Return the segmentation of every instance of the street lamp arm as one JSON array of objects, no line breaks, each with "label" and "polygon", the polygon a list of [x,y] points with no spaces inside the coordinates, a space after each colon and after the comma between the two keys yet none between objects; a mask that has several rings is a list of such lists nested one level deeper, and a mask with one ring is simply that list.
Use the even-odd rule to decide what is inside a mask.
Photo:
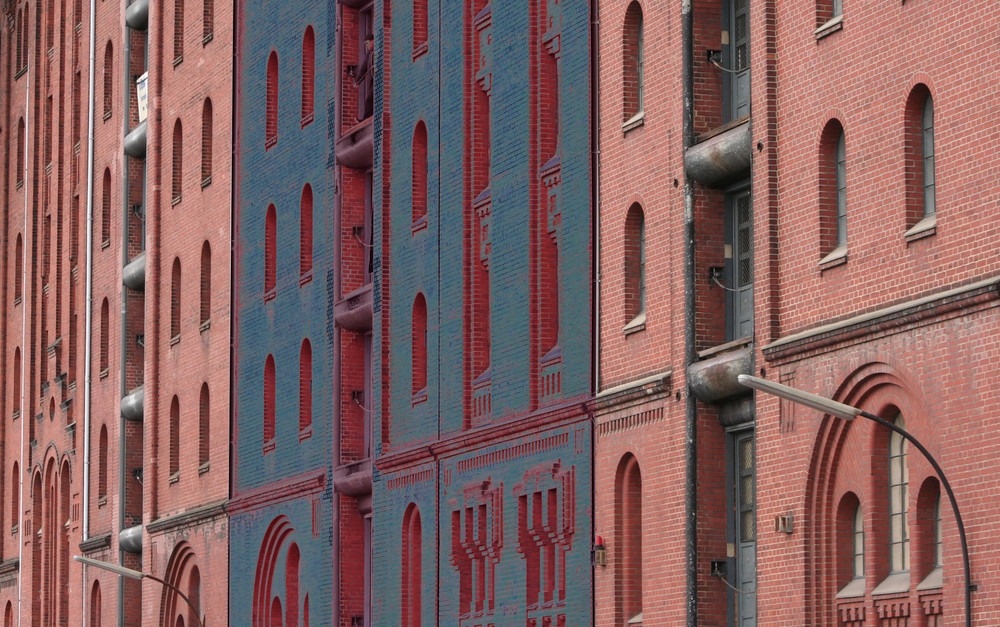
[{"label": "street lamp arm", "polygon": [[145,577],[153,580],[170,589],[179,595],[188,605],[194,611],[200,627],[205,627],[205,624],[201,616],[199,608],[195,605],[187,595],[183,593],[180,589],[160,578],[144,572]]},{"label": "street lamp arm", "polygon": [[954,514],[962,549],[965,585],[964,589],[967,627],[971,627],[972,623],[971,608],[971,593],[974,587],[971,580],[971,567],[966,534],[964,524],[954,492],[943,470],[930,452],[912,435],[907,431],[893,422],[886,420],[875,414],[860,409],[858,414],[888,428],[897,433],[917,448],[932,466],[938,477],[949,499]]}]

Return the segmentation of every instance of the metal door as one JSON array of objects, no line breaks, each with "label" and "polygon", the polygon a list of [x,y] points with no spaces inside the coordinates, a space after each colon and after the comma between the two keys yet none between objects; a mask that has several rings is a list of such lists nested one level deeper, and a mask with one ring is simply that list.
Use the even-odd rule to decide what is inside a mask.
[{"label": "metal door", "polygon": [[753,245],[753,222],[752,199],[749,188],[729,195],[725,198],[726,217],[726,287],[726,341],[753,336],[753,268],[754,264]]},{"label": "metal door", "polygon": [[724,35],[723,44],[726,51],[726,78],[728,102],[726,109],[726,122],[742,118],[750,114],[750,20],[749,0],[727,0],[724,16],[728,23],[723,25]]},{"label": "metal door", "polygon": [[736,570],[734,585],[739,590],[735,594],[735,614],[733,624],[739,627],[756,627],[756,537],[755,454],[754,431],[738,433],[734,438],[734,448],[735,458],[733,482],[734,490],[733,508],[735,526],[734,535],[736,554]]}]

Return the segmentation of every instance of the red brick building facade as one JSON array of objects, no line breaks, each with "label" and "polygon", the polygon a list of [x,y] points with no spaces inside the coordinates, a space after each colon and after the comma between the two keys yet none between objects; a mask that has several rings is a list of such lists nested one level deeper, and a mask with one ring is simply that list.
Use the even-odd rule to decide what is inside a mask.
[{"label": "red brick building facade", "polygon": [[2,49],[2,130],[4,161],[2,344],[5,352],[2,402],[3,551],[0,564],[0,608],[6,625],[88,624],[163,625],[197,624],[197,618],[178,595],[72,561],[75,554],[144,571],[166,580],[194,599],[215,625],[227,621],[229,438],[230,182],[232,74],[232,7],[212,2],[156,3],[51,2],[4,2]]},{"label": "red brick building facade", "polygon": [[606,565],[594,566],[597,624],[712,625],[922,625],[965,624],[962,554],[956,521],[939,479],[921,454],[888,429],[859,418],[851,423],[738,386],[736,374],[754,374],[849,403],[901,425],[925,444],[953,483],[970,542],[974,624],[994,625],[999,590],[988,577],[999,556],[990,537],[996,487],[998,394],[991,355],[996,342],[998,261],[992,252],[997,198],[992,86],[997,52],[986,41],[993,17],[985,3],[760,1],[686,3],[608,2],[600,3],[600,314],[599,389],[595,403],[595,531],[607,551]]}]

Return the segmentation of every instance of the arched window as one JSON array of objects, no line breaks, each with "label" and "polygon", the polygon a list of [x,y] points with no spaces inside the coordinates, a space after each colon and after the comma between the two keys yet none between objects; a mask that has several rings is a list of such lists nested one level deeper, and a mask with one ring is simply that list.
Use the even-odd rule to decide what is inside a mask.
[{"label": "arched window", "polygon": [[102,187],[101,222],[101,246],[110,245],[111,233],[111,176],[110,169],[106,168],[104,172]]},{"label": "arched window", "polygon": [[615,561],[615,573],[616,625],[624,625],[643,612],[643,552],[642,529],[642,484],[639,464],[634,456],[627,454],[618,465],[615,488],[615,526],[617,554]]},{"label": "arched window", "polygon": [[172,155],[172,203],[175,204],[179,203],[182,197],[182,172],[183,142],[182,125],[179,117],[175,123],[173,132]]},{"label": "arched window", "polygon": [[427,51],[428,41],[429,11],[428,6],[428,0],[413,0],[413,57],[419,56]]},{"label": "arched window", "polygon": [[628,121],[640,115],[644,108],[644,48],[643,15],[641,5],[636,1],[632,1],[626,10],[623,36],[623,121]]},{"label": "arched window", "polygon": [[173,63],[175,66],[183,60],[184,48],[184,0],[174,0],[174,31],[173,36],[174,58]]},{"label": "arched window", "polygon": [[[889,472],[889,509],[890,573],[909,571],[910,562],[908,515],[908,481],[909,477],[907,457],[909,443],[898,433],[893,431],[889,438],[888,462]],[[894,419],[894,424],[905,429],[904,417],[900,414]]]},{"label": "arched window", "polygon": [[208,43],[214,38],[214,0],[203,0],[203,45]]},{"label": "arched window", "polygon": [[169,469],[170,479],[174,480],[179,473],[180,453],[180,422],[179,401],[176,395],[171,400],[169,419],[169,444],[168,448],[169,460]]},{"label": "arched window", "polygon": [[25,163],[25,150],[26,132],[24,119],[22,116],[18,121],[16,156],[16,188],[23,187]]},{"label": "arched window", "polygon": [[921,147],[923,195],[923,212],[925,218],[936,213],[936,192],[934,128],[934,111],[932,97],[928,94],[923,105],[921,115],[921,124],[922,138]]},{"label": "arched window", "polygon": [[191,602],[191,606],[188,607],[189,617],[188,623],[193,626],[201,624],[201,617],[196,614],[194,608],[201,608],[201,586],[200,571],[197,566],[192,566],[188,579],[188,590],[187,595]]},{"label": "arched window", "polygon": [[278,59],[275,51],[271,51],[268,61],[267,68],[266,116],[265,125],[265,149],[268,149],[276,143],[277,139],[278,95]]},{"label": "arched window", "polygon": [[646,290],[646,280],[645,271],[646,257],[644,213],[639,203],[634,203],[626,216],[624,244],[624,299],[626,323],[633,320],[639,315],[645,312]]},{"label": "arched window", "polygon": [[419,224],[426,226],[427,208],[427,130],[423,121],[419,121],[414,131],[412,153],[412,221],[415,227]]},{"label": "arched window", "polygon": [[865,573],[864,564],[865,551],[864,548],[864,542],[863,511],[860,503],[858,503],[854,512],[852,528],[852,569],[853,577],[858,578],[863,578]]},{"label": "arched window", "polygon": [[99,580],[95,580],[92,589],[90,603],[90,618],[89,625],[92,627],[101,627],[102,622],[102,605],[100,584]]},{"label": "arched window", "polygon": [[212,183],[213,133],[213,113],[212,102],[210,98],[206,98],[203,105],[202,128],[201,165],[201,184],[203,188]]},{"label": "arched window", "polygon": [[264,290],[266,296],[274,290],[276,285],[276,249],[277,243],[276,210],[274,205],[270,204],[267,209],[265,220],[265,243],[264,276]]},{"label": "arched window", "polygon": [[311,434],[312,414],[312,356],[311,345],[308,339],[304,339],[301,346],[300,355],[299,394],[299,425],[300,441]]},{"label": "arched window", "polygon": [[23,280],[23,265],[24,249],[22,237],[20,233],[18,233],[15,246],[14,269],[14,305],[19,304],[22,298]]},{"label": "arched window", "polygon": [[204,467],[210,460],[210,434],[211,430],[210,417],[210,403],[209,388],[206,381],[201,388],[199,404],[199,467]]},{"label": "arched window", "polygon": [[172,344],[180,335],[181,299],[181,266],[179,258],[175,257],[172,268],[171,281],[170,322],[170,336]]},{"label": "arched window", "polygon": [[306,184],[303,189],[300,201],[300,275],[303,276],[312,271],[313,261],[313,193],[310,185]]},{"label": "arched window", "polygon": [[[418,400],[426,400],[427,376],[427,308],[425,298],[423,294],[418,293],[415,299],[412,312],[411,353],[412,360],[411,365],[412,389],[415,404]],[[422,399],[417,397],[422,394]]]},{"label": "arched window", "polygon": [[301,121],[303,128],[314,120],[314,85],[315,63],[315,38],[312,26],[308,26],[303,37],[302,52],[302,83],[301,106]]},{"label": "arched window", "polygon": [[107,498],[108,490],[108,433],[106,425],[102,425],[99,438],[98,467],[98,479],[97,494],[99,502]]},{"label": "arched window", "polygon": [[11,479],[11,495],[10,499],[11,505],[10,524],[12,528],[19,524],[20,516],[20,495],[19,468],[18,463],[16,460],[13,465]]},{"label": "arched window", "polygon": [[14,409],[15,415],[20,416],[21,399],[22,361],[20,348],[16,346],[14,356],[12,390],[12,406]]},{"label": "arched window", "polygon": [[819,174],[820,210],[820,231],[821,253],[826,256],[822,262],[845,258],[847,249],[847,196],[845,135],[839,121],[831,120],[826,126],[821,137]]},{"label": "arched window", "polygon": [[289,548],[286,560],[285,585],[286,620],[283,627],[298,627],[299,572],[300,562],[300,553],[296,543],[292,543]]},{"label": "arched window", "polygon": [[211,315],[211,250],[209,242],[206,240],[203,244],[201,256],[200,289],[200,325],[203,326],[210,321]]},{"label": "arched window", "polygon": [[102,376],[106,376],[109,366],[109,333],[110,329],[109,312],[109,303],[107,298],[103,298],[100,314],[99,356],[99,372]]},{"label": "arched window", "polygon": [[263,433],[264,453],[266,454],[275,449],[275,414],[276,410],[275,403],[276,399],[275,390],[275,363],[272,355],[268,355],[266,359],[264,370],[263,403]]},{"label": "arched window", "polygon": [[103,119],[106,120],[110,118],[112,114],[113,102],[113,86],[114,82],[113,55],[113,43],[109,40],[106,45],[105,49],[103,79]]},{"label": "arched window", "polygon": [[19,74],[21,69],[23,68],[22,59],[24,58],[23,33],[24,27],[22,10],[18,9],[16,20],[16,42],[15,73]]},{"label": "arched window", "polygon": [[421,613],[421,592],[423,588],[421,584],[422,568],[422,543],[421,536],[422,530],[420,514],[416,504],[410,503],[404,514],[402,532],[402,557],[401,570],[402,588],[401,595],[402,627],[418,627],[422,626]]}]

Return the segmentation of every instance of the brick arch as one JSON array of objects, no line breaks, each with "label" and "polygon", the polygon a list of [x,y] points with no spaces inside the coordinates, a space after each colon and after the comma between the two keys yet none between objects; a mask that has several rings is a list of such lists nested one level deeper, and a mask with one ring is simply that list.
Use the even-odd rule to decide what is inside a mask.
[{"label": "brick arch", "polygon": [[264,535],[257,563],[253,589],[252,622],[253,627],[275,627],[282,624],[282,603],[277,596],[271,595],[280,556],[283,548],[295,531],[289,519],[285,515],[280,515],[272,521]]},{"label": "brick arch", "polygon": [[[164,577],[167,583],[184,592],[201,612],[199,591],[201,578],[194,549],[186,541],[181,541],[175,547],[168,561]],[[178,593],[167,586],[163,586],[160,601],[160,627],[174,627],[178,624],[186,624],[197,625],[200,619],[194,615],[194,611]]]},{"label": "brick arch", "polygon": [[[866,578],[872,578],[876,583],[887,574],[887,526],[878,522],[885,512],[872,505],[872,495],[887,490],[882,481],[887,471],[888,430],[864,418],[848,421],[824,414],[817,425],[807,475],[804,505],[805,545],[814,548],[805,555],[806,605],[805,624],[836,624],[834,597],[842,575],[836,535],[838,507],[847,493],[856,492],[865,511],[866,529],[874,532],[865,538],[866,549],[875,552],[870,556],[866,555]],[[856,365],[841,379],[841,383],[829,397],[840,402],[863,408],[891,421],[899,412],[904,415],[908,431],[912,433],[926,432],[931,426],[925,411],[927,403],[912,377],[902,368],[885,360]],[[910,459],[910,485],[919,485],[922,477],[932,473],[922,456],[915,454]],[[868,465],[863,467],[850,462],[857,459],[868,460]],[[933,440],[925,435],[918,435],[924,443]],[[870,565],[875,566],[874,572],[868,572]]]}]

